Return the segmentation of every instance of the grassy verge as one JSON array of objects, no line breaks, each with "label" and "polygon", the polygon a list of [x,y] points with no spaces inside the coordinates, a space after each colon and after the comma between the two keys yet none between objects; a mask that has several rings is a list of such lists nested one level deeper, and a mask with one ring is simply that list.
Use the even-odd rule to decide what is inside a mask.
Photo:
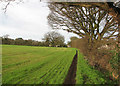
[{"label": "grassy verge", "polygon": [[88,85],[93,86],[93,84],[103,84],[107,83],[107,81],[102,73],[97,70],[93,69],[90,65],[89,66],[86,60],[85,60],[83,55],[79,52],[78,55],[77,69],[76,78],[76,84],[81,84],[81,86],[84,84],[90,84]]}]

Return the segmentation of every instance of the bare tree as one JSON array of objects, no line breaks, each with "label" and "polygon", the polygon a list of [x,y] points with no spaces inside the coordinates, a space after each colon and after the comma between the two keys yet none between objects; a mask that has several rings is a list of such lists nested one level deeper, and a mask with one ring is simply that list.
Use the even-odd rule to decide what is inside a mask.
[{"label": "bare tree", "polygon": [[2,38],[7,38],[11,35],[5,34],[7,35],[3,35]]},{"label": "bare tree", "polygon": [[54,32],[50,32],[46,33],[43,39],[44,40],[45,40],[46,45],[49,46],[50,45],[54,47],[57,45],[61,46],[65,45],[64,44],[65,39],[64,41],[64,36],[62,36],[62,35],[58,33],[53,31]]},{"label": "bare tree", "polygon": [[110,37],[116,37],[118,33],[118,24],[113,17],[109,15],[109,12],[107,12],[97,7],[93,6],[94,7],[90,6],[87,7],[82,5],[83,6],[77,5],[71,5],[74,3],[59,3],[55,2],[57,3],[51,3],[48,5],[51,11],[51,12],[48,17],[48,21],[51,26],[54,29],[61,29],[65,30],[69,32],[72,32],[78,35],[82,38],[88,38],[88,41],[91,47],[94,47],[92,46],[96,44],[94,43],[100,42],[100,40],[112,38]]},{"label": "bare tree", "polygon": [[17,4],[23,2],[25,0],[0,0],[0,3],[4,3],[4,6],[1,8],[5,11],[3,12],[6,13],[7,9],[8,8],[10,4],[15,3]]}]

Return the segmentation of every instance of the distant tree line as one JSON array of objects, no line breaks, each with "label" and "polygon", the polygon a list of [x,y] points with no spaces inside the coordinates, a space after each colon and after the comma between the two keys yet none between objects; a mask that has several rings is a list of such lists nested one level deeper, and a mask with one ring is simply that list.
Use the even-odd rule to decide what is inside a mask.
[{"label": "distant tree line", "polygon": [[28,39],[30,40],[25,40],[21,38],[16,38],[15,40],[10,38],[2,38],[2,44],[15,45],[21,45],[34,46],[44,46],[44,43],[43,42],[39,42],[34,40]]},{"label": "distant tree line", "polygon": [[34,46],[39,46],[54,47],[67,47],[67,46],[64,42],[64,36],[63,36],[60,34],[56,32],[49,32],[45,34],[43,40],[44,41],[36,41],[31,39],[25,40],[23,38],[19,38],[13,39],[7,37],[10,35],[4,35],[2,38],[1,36],[2,44],[13,45],[19,45]]}]

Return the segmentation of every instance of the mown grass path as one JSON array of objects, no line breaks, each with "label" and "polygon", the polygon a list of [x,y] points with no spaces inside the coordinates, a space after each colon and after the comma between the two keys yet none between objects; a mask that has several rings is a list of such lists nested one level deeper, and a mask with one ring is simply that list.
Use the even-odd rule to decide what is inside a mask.
[{"label": "mown grass path", "polygon": [[65,84],[70,84],[75,85],[76,81],[75,79],[76,75],[77,65],[77,61],[78,51],[76,49],[76,53],[74,57],[70,67],[67,75],[63,84],[63,86],[67,85]]},{"label": "mown grass path", "polygon": [[90,86],[95,86],[96,83],[98,86],[103,86],[105,84],[108,86],[117,86],[115,85],[116,83],[117,82],[114,83],[108,79],[106,78],[107,74],[106,76],[99,71],[95,69],[91,66],[90,66],[86,60],[84,58],[83,53],[82,55],[79,51],[78,54],[77,66],[76,79],[76,86],[78,85],[81,86],[85,86],[83,85],[88,84]]}]

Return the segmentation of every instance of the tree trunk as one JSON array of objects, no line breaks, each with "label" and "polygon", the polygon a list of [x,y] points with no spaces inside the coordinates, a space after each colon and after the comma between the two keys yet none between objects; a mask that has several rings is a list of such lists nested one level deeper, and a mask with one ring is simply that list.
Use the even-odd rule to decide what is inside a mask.
[{"label": "tree trunk", "polygon": [[118,49],[119,55],[118,53],[119,56],[117,57],[120,57],[120,19],[118,19],[118,23],[119,21],[118,26],[119,33],[118,36]]},{"label": "tree trunk", "polygon": [[[120,14],[117,19],[118,23],[118,32],[119,30],[118,39],[118,46],[117,44],[118,48],[118,64],[119,62],[118,66],[120,69],[120,18],[119,20],[120,16]],[[119,77],[118,76],[119,80],[119,84],[120,82],[120,74]],[[118,68],[119,75],[120,73],[120,71]]]}]

